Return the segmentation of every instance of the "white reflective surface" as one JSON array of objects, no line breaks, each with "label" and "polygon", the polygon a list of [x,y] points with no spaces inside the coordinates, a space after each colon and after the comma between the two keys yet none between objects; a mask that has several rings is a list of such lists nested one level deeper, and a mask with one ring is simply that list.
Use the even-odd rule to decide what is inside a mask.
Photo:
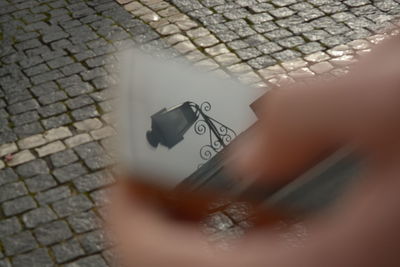
[{"label": "white reflective surface", "polygon": [[205,113],[231,128],[238,134],[244,131],[257,120],[249,105],[266,91],[259,89],[249,88],[233,81],[223,80],[210,73],[199,72],[188,65],[160,61],[131,50],[123,54],[123,62],[120,83],[120,90],[119,115],[120,121],[119,128],[123,163],[131,170],[145,175],[149,177],[156,177],[155,182],[173,187],[195,171],[199,165],[205,162],[200,156],[200,148],[209,143],[209,132],[199,136],[194,130],[192,126],[184,136],[184,140],[170,149],[160,145],[155,149],[148,144],[146,137],[146,132],[151,129],[151,116],[163,108],[170,108],[186,101],[191,101],[200,104],[206,101],[211,104],[211,110]]}]

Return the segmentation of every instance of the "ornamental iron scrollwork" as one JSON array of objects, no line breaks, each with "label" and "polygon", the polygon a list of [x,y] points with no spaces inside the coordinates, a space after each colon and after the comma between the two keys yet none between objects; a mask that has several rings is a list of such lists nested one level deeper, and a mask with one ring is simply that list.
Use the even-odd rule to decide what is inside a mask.
[{"label": "ornamental iron scrollwork", "polygon": [[200,105],[193,102],[189,102],[190,106],[192,107],[195,112],[196,118],[198,119],[194,125],[194,131],[199,135],[203,135],[209,132],[209,144],[204,145],[200,150],[200,155],[203,160],[208,160],[215,154],[219,152],[229,144],[236,136],[235,131],[222,123],[204,113],[211,110],[211,104],[208,102],[204,102]]}]

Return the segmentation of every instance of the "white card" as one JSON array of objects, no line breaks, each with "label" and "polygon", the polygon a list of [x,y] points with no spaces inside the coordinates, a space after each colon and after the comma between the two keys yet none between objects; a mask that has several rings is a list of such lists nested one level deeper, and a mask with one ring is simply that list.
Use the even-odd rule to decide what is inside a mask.
[{"label": "white card", "polygon": [[[154,59],[135,50],[124,52],[121,74],[120,89],[119,115],[120,119],[119,129],[123,155],[122,160],[125,166],[131,171],[142,174],[149,178],[153,177],[157,183],[165,185],[172,188],[196,171],[199,166],[207,161],[202,148],[210,144],[210,130],[206,123],[205,133],[201,135],[195,130],[201,123],[196,125],[196,121],[203,120],[202,114],[195,112],[199,117],[183,135],[183,139],[170,148],[160,144],[156,147],[151,146],[147,137],[147,132],[152,130],[152,115],[165,108],[170,110],[188,101],[200,105],[208,101],[210,109],[206,108],[207,103],[202,106],[205,115],[215,119],[214,124],[219,127],[218,122],[233,130],[237,136],[251,126],[257,119],[249,105],[263,94],[266,90],[246,87],[234,81],[220,78],[214,74],[201,72],[188,65]],[[211,131],[211,138],[215,141],[215,136]],[[194,104],[192,104],[193,111],[197,111]],[[211,156],[215,155],[215,151],[211,150]]]}]

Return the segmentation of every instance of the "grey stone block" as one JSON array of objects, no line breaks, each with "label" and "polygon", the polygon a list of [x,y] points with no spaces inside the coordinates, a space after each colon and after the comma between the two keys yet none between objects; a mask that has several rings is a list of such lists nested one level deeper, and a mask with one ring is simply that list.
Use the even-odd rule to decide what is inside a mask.
[{"label": "grey stone block", "polygon": [[78,121],[99,116],[99,113],[94,105],[90,105],[92,106],[88,106],[78,109],[77,109],[71,112],[72,117],[76,120]]},{"label": "grey stone block", "polygon": [[112,176],[109,172],[105,171],[97,171],[99,172],[92,173],[78,178],[73,180],[73,182],[76,188],[81,192],[87,192],[92,191],[111,184],[115,181],[114,180]]},{"label": "grey stone block", "polygon": [[[70,109],[76,109],[85,106],[90,105],[94,103],[93,99],[86,95],[83,95],[70,99],[65,102]],[[96,88],[102,87],[100,86],[96,86]]]},{"label": "grey stone block", "polygon": [[18,176],[16,174],[13,169],[9,168],[5,168],[7,169],[0,170],[0,185],[2,185],[8,183],[13,182],[18,180]]},{"label": "grey stone block", "polygon": [[94,90],[93,86],[88,83],[79,82],[81,83],[79,84],[73,85],[65,89],[66,92],[69,96],[74,97],[80,95],[86,94],[91,92]]},{"label": "grey stone block", "polygon": [[266,55],[252,59],[247,62],[250,66],[256,69],[261,69],[277,64],[277,61],[271,57],[267,55]]},{"label": "grey stone block", "polygon": [[62,221],[55,221],[39,227],[34,230],[34,233],[36,237],[41,244],[46,246],[54,244],[60,242],[69,238],[72,237],[72,233],[68,226],[66,222]]},{"label": "grey stone block", "polygon": [[64,217],[87,210],[93,207],[93,204],[86,196],[82,195],[76,195],[57,202],[53,204],[53,207],[56,212],[60,217]]},{"label": "grey stone block", "polygon": [[68,115],[64,113],[60,115],[51,117],[47,119],[42,120],[42,123],[46,130],[47,129],[55,128],[71,123],[72,121]]},{"label": "grey stone block", "polygon": [[24,124],[26,124],[37,121],[40,117],[37,112],[38,111],[29,111],[24,113],[16,115],[11,117],[11,120],[15,126],[20,126]]},{"label": "grey stone block", "polygon": [[50,267],[54,266],[54,264],[46,248],[40,248],[26,254],[20,255],[14,257],[12,262],[14,267],[25,267],[29,266],[30,267]]},{"label": "grey stone block", "polygon": [[62,166],[68,165],[78,160],[78,158],[74,152],[72,150],[68,149],[69,150],[62,151],[51,155],[50,158],[54,167],[64,167]]},{"label": "grey stone block", "polygon": [[4,201],[16,198],[27,194],[27,191],[25,185],[21,182],[17,182],[15,183],[11,183],[0,186],[0,203],[4,202]]},{"label": "grey stone block", "polygon": [[67,96],[64,91],[58,90],[48,94],[40,96],[38,100],[42,105],[46,105],[57,102],[63,100],[67,99]]},{"label": "grey stone block", "polygon": [[21,165],[16,168],[16,172],[21,176],[27,178],[42,174],[47,174],[49,173],[49,169],[46,162],[41,159],[37,159]]},{"label": "grey stone block", "polygon": [[25,182],[30,192],[35,193],[46,190],[57,185],[57,183],[53,177],[49,174],[41,174],[29,179],[26,179]]},{"label": "grey stone block", "polygon": [[96,214],[92,211],[87,211],[89,212],[82,212],[68,217],[67,220],[70,225],[74,231],[75,232],[79,234],[85,232],[86,232],[97,229],[100,227],[100,220]]},{"label": "grey stone block", "polygon": [[65,38],[69,36],[70,35],[65,32],[61,31],[57,32],[52,32],[47,34],[42,37],[43,42],[48,43]]},{"label": "grey stone block", "polygon": [[78,63],[74,63],[63,67],[60,69],[63,74],[69,76],[73,74],[76,74],[85,71],[86,69],[82,64]]},{"label": "grey stone block", "polygon": [[74,62],[72,58],[67,56],[63,56],[63,57],[56,58],[49,61],[46,63],[51,67],[49,68],[56,69],[66,65],[70,64]]},{"label": "grey stone block", "polygon": [[17,114],[37,109],[39,106],[38,102],[34,99],[30,99],[25,101],[16,103],[12,105],[8,106],[8,108],[7,108],[11,114]]},{"label": "grey stone block", "polygon": [[106,243],[104,234],[102,230],[98,230],[84,234],[79,237],[79,240],[85,252],[90,254],[100,252],[106,248]]},{"label": "grey stone block", "polygon": [[71,191],[68,186],[62,186],[43,192],[39,193],[35,196],[40,205],[42,205],[52,203],[68,197],[71,196]]},{"label": "grey stone block", "polygon": [[67,109],[63,103],[62,102],[58,102],[39,108],[41,109],[38,109],[39,114],[43,117],[48,117],[56,115],[63,113],[67,111]]},{"label": "grey stone block", "polygon": [[2,205],[4,214],[7,216],[10,216],[25,212],[38,206],[31,196],[24,196],[19,198],[5,202]]},{"label": "grey stone block", "polygon": [[87,173],[87,170],[83,167],[81,163],[76,163],[60,168],[56,169],[53,173],[56,178],[60,183],[64,183]]},{"label": "grey stone block", "polygon": [[11,217],[13,218],[3,219],[0,222],[0,239],[4,237],[12,235],[22,230],[21,224],[17,218],[18,217]]},{"label": "grey stone block", "polygon": [[53,253],[56,259],[57,263],[64,263],[64,262],[73,260],[85,254],[85,253],[79,243],[75,239],[71,239],[60,244],[54,245],[52,248]]},{"label": "grey stone block", "polygon": [[39,225],[50,222],[56,219],[57,219],[57,217],[55,213],[48,206],[44,206],[30,211],[24,214],[23,213],[22,220],[27,228],[34,228],[38,226]]},{"label": "grey stone block", "polygon": [[57,70],[51,70],[53,71],[46,72],[32,77],[31,80],[35,85],[51,81],[56,80],[62,77],[63,76],[62,73]]},{"label": "grey stone block", "polygon": [[22,232],[15,235],[5,237],[1,239],[2,242],[4,247],[5,253],[7,256],[11,256],[29,251],[37,247],[37,243],[33,236],[29,231],[24,231],[26,232]]},{"label": "grey stone block", "polygon": [[14,131],[18,136],[18,137],[22,138],[37,134],[42,133],[44,130],[42,126],[39,122],[33,122],[18,126],[13,129]]}]

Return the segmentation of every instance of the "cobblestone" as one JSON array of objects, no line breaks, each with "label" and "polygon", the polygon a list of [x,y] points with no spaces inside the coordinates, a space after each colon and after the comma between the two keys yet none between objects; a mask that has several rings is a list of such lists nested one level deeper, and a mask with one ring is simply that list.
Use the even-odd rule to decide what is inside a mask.
[{"label": "cobblestone", "polygon": [[42,245],[51,245],[60,242],[69,238],[72,237],[72,233],[68,226],[66,222],[62,221],[56,221],[39,227],[34,230],[34,233],[38,240]]},{"label": "cobblestone", "polygon": [[85,254],[85,253],[78,242],[74,239],[71,239],[71,240],[55,245],[51,248],[55,256],[57,263],[62,263],[68,261],[73,260]]},{"label": "cobblestone", "polygon": [[82,233],[90,231],[99,228],[100,222],[100,221],[96,214],[92,211],[87,211],[89,212],[84,212],[73,215],[68,217],[67,220],[68,222],[71,226],[74,231],[75,232],[79,234]]},{"label": "cobblestone", "polygon": [[80,212],[85,211],[93,207],[92,203],[86,196],[82,195],[76,195],[78,196],[73,196],[68,198],[64,200],[61,200],[53,204],[53,207],[57,214],[61,217],[72,215],[72,214]]},{"label": "cobblestone", "polygon": [[34,267],[49,267],[54,266],[51,258],[46,248],[40,248],[26,254],[19,255],[13,258],[13,266],[18,267],[23,267],[27,266]]},{"label": "cobblestone", "polygon": [[41,224],[46,223],[47,223],[56,219],[57,217],[55,213],[47,206],[43,206],[43,207],[38,208],[23,214],[22,219],[26,227],[30,228],[34,228]]},{"label": "cobblestone", "polygon": [[5,254],[8,255],[14,255],[26,252],[31,250],[37,247],[37,242],[33,236],[29,231],[25,231],[19,233],[12,236],[9,236],[1,239],[2,242],[5,250]]},{"label": "cobblestone", "polygon": [[49,204],[68,197],[71,196],[71,191],[69,187],[67,186],[61,186],[36,194],[36,199],[40,205]]},{"label": "cobblestone", "polygon": [[0,239],[4,237],[12,235],[18,232],[22,229],[21,225],[16,217],[11,217],[13,218],[6,219],[1,221],[0,224]]}]

